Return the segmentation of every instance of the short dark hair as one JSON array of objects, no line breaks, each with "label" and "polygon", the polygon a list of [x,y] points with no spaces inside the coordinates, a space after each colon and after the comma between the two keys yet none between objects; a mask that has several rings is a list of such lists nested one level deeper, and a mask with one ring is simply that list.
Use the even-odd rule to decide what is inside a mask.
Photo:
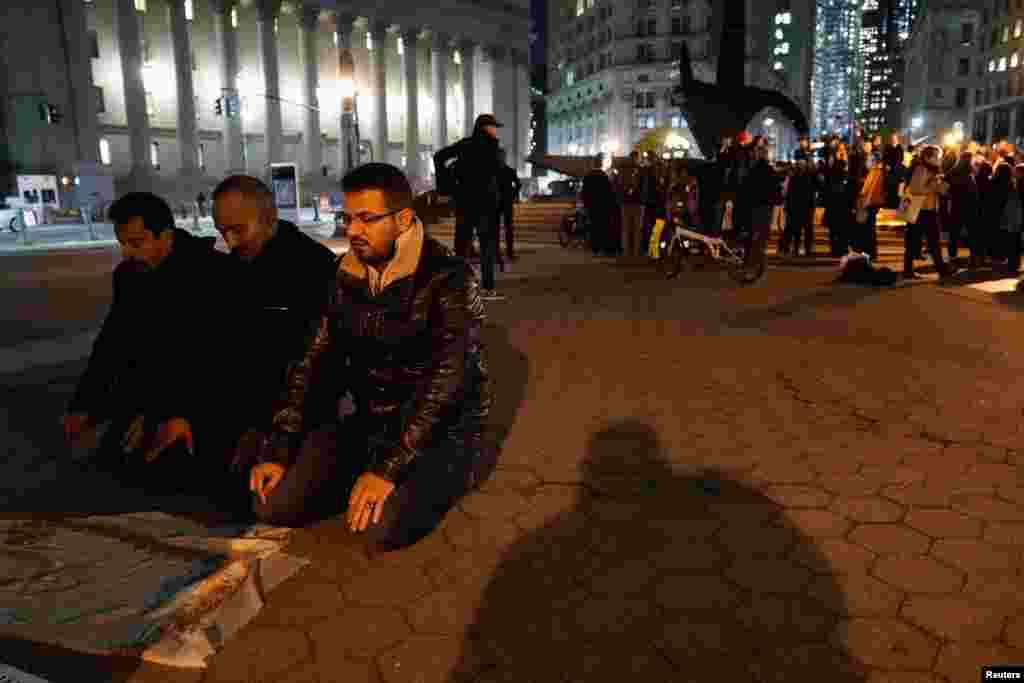
[{"label": "short dark hair", "polygon": [[215,203],[219,195],[231,192],[237,192],[248,198],[261,202],[264,207],[271,209],[274,205],[274,196],[268,186],[258,178],[245,175],[232,175],[221,181],[212,193],[212,198]]},{"label": "short dark hair", "polygon": [[158,236],[166,230],[172,230],[177,226],[171,209],[167,202],[157,195],[147,192],[133,192],[122,196],[109,207],[108,215],[115,224],[123,224],[135,217],[142,217],[145,229]]},{"label": "short dark hair", "polygon": [[409,181],[400,169],[392,165],[380,162],[371,162],[362,165],[349,172],[342,180],[342,191],[346,193],[363,191],[373,189],[381,191],[384,196],[386,208],[390,210],[396,210],[411,206],[413,199],[413,193]]}]

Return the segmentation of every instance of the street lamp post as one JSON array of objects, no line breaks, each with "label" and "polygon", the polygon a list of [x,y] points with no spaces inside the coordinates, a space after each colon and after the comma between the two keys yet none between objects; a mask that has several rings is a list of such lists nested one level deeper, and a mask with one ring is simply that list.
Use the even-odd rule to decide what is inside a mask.
[{"label": "street lamp post", "polygon": [[340,51],[339,60],[339,78],[340,94],[342,102],[341,115],[342,147],[344,151],[344,172],[352,171],[356,164],[356,146],[358,142],[354,141],[355,134],[354,113],[355,88],[354,77],[354,62],[350,50],[346,48]]}]

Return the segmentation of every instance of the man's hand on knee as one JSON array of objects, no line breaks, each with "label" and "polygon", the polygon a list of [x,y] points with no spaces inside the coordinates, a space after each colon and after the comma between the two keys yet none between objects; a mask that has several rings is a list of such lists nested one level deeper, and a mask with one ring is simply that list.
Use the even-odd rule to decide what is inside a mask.
[{"label": "man's hand on knee", "polygon": [[284,477],[286,473],[286,468],[282,465],[275,463],[261,463],[252,468],[250,476],[250,490],[258,496],[263,504],[266,504],[268,495],[277,487]]},{"label": "man's hand on knee", "polygon": [[363,532],[370,523],[376,524],[380,522],[385,501],[395,489],[395,484],[374,474],[367,472],[359,477],[352,489],[345,520],[353,532]]}]

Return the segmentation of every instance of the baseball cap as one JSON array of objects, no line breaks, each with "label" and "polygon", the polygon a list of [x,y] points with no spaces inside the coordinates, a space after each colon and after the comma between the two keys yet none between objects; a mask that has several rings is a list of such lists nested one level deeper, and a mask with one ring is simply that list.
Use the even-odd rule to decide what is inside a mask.
[{"label": "baseball cap", "polygon": [[489,113],[485,113],[478,116],[475,123],[475,128],[480,128],[486,126],[504,127],[502,123],[498,122],[494,115]]}]

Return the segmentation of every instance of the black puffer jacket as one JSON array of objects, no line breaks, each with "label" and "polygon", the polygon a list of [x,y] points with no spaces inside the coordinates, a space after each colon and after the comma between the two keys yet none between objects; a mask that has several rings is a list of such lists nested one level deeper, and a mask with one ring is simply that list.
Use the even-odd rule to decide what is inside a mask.
[{"label": "black puffer jacket", "polygon": [[157,269],[146,273],[127,261],[118,265],[113,274],[113,303],[93,348],[88,364],[69,407],[70,412],[83,411],[98,417],[111,418],[128,414],[144,414],[156,420],[183,417],[193,422],[209,417],[212,407],[207,388],[216,366],[217,354],[209,351],[223,348],[227,327],[223,314],[227,304],[218,295],[227,290],[228,256],[214,250],[215,238],[198,238],[181,229],[175,229],[172,252]]},{"label": "black puffer jacket", "polygon": [[489,377],[481,337],[485,316],[476,277],[470,267],[440,243],[426,236],[415,272],[386,286],[378,296],[371,293],[368,280],[343,266],[339,271],[335,299],[310,342],[305,358],[290,372],[287,392],[274,418],[274,438],[290,442],[290,447],[274,449],[271,459],[287,464],[294,457],[302,435],[330,417],[337,398],[346,390],[351,391],[357,408],[356,422],[366,434],[373,461],[370,471],[393,482],[402,482],[415,458],[425,451],[446,444],[480,449],[483,425],[491,405]]},{"label": "black puffer jacket", "polygon": [[436,169],[446,168],[455,159],[453,178],[455,182],[454,193],[456,202],[465,208],[491,209],[499,206],[501,199],[501,183],[500,176],[502,165],[499,154],[499,141],[481,129],[474,131],[473,135],[439,151],[434,156]]}]

